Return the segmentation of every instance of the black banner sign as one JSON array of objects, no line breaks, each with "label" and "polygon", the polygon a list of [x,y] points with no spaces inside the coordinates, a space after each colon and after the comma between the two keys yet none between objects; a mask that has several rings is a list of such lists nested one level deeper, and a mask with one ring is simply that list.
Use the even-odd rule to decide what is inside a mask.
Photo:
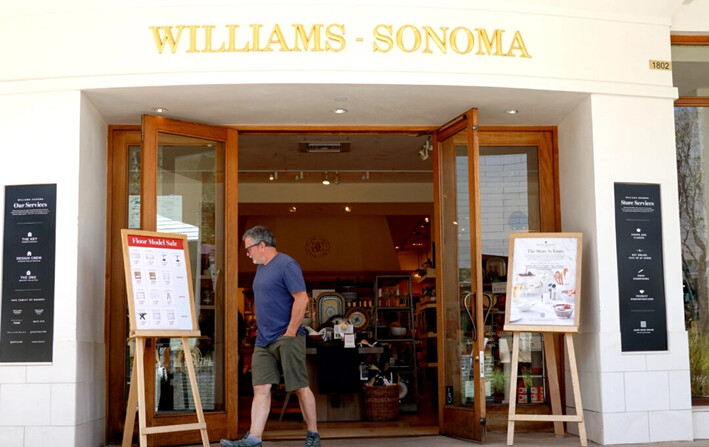
[{"label": "black banner sign", "polygon": [[633,184],[615,183],[616,238],[620,311],[621,344],[623,352],[636,351],[660,351],[667,350],[667,332],[663,261],[661,210],[660,201],[660,186],[656,184]]},{"label": "black banner sign", "polygon": [[0,362],[52,362],[53,344],[56,219],[56,184],[46,185],[20,185],[6,186],[5,191],[2,297],[2,314],[0,320]]}]

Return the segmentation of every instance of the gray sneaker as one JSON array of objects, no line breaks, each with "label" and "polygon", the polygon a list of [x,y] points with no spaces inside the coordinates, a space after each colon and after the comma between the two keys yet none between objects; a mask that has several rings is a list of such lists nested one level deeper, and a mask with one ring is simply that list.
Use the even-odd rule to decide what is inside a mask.
[{"label": "gray sneaker", "polygon": [[244,438],[238,440],[234,440],[220,439],[220,445],[224,447],[262,447],[262,442],[258,441],[258,442],[248,438],[249,434],[248,431]]},{"label": "gray sneaker", "polygon": [[318,432],[315,432],[307,431],[307,434],[305,442],[303,447],[321,447],[320,437]]}]

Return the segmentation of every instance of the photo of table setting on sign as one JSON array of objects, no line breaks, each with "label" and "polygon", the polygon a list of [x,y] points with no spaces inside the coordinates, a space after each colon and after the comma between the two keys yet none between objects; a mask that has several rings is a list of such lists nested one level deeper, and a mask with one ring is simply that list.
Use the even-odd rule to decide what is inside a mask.
[{"label": "photo of table setting on sign", "polygon": [[512,299],[510,305],[510,313],[509,322],[517,324],[550,324],[569,325],[573,324],[573,318],[575,307],[575,291],[569,283],[569,270],[566,266],[552,270],[535,270],[529,269],[517,274],[512,287]]}]

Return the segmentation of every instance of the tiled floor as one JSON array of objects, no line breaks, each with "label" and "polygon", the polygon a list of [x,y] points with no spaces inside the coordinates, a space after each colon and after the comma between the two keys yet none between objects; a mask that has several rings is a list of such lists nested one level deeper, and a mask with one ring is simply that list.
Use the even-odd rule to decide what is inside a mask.
[{"label": "tiled floor", "polygon": [[[477,444],[470,441],[460,440],[444,436],[434,436],[400,437],[365,438],[327,439],[322,442],[323,447],[427,447],[431,446],[440,447],[463,447]],[[514,445],[528,447],[575,447],[580,446],[579,438],[571,435],[561,438],[555,438],[552,433],[519,433],[514,438]],[[688,442],[669,442],[650,444],[624,444],[619,447],[709,447],[709,440]],[[484,444],[478,444],[491,447],[499,447],[506,446],[506,433],[490,433],[488,437],[488,441]],[[264,447],[302,447],[303,441],[293,440],[282,441],[264,441]],[[587,445],[592,446],[599,445],[589,441]],[[218,447],[219,444],[213,444],[214,447]]]}]

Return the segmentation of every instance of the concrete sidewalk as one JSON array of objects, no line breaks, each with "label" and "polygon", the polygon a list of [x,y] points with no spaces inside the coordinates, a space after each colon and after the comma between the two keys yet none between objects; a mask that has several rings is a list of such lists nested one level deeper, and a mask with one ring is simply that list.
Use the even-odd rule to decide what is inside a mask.
[{"label": "concrete sidewalk", "polygon": [[[469,447],[474,444],[492,447],[501,447],[506,446],[506,433],[489,433],[487,442],[480,444],[443,436],[423,436],[411,437],[326,439],[322,441],[322,447],[397,447],[401,446],[410,447]],[[571,435],[561,438],[557,438],[551,433],[522,433],[514,435],[514,446],[537,447],[580,447],[580,441],[578,437]],[[701,440],[699,441],[646,443],[642,444],[619,444],[620,447],[709,447],[709,440]],[[285,441],[265,441],[262,447],[299,447],[303,446],[303,440],[289,440]],[[599,444],[589,441],[587,446],[598,446]],[[214,443],[212,447],[219,447],[219,443]]]}]

